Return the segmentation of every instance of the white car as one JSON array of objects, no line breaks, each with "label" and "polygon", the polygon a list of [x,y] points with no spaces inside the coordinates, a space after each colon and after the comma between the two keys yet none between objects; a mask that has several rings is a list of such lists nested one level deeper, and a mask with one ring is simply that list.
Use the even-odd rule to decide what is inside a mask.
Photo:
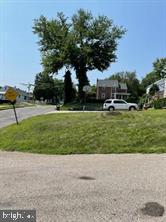
[{"label": "white car", "polygon": [[137,110],[138,106],[137,104],[133,103],[128,103],[125,101],[121,99],[108,99],[104,102],[103,106],[103,110],[107,110],[111,111],[118,110],[127,110],[132,111]]}]

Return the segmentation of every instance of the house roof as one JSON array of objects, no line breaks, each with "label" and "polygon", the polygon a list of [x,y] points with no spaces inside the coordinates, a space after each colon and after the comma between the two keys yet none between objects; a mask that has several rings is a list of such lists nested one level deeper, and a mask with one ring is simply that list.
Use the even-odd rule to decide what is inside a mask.
[{"label": "house roof", "polygon": [[[25,91],[18,88],[14,87],[11,88],[14,88],[15,92],[16,90],[18,94],[21,95],[25,96],[29,95],[29,93]],[[5,93],[9,87],[10,87],[12,86],[5,86],[3,87],[2,87],[0,92],[1,96],[3,94],[5,94]]]},{"label": "house roof", "polygon": [[102,87],[119,87],[119,84],[117,80],[110,80],[106,79],[104,80],[98,80],[97,82],[97,86]]},{"label": "house roof", "polygon": [[126,89],[127,91],[127,87],[126,83],[119,83],[118,80],[112,80],[106,79],[104,80],[97,80],[97,86],[100,87],[115,87],[123,89]]},{"label": "house roof", "polygon": [[148,94],[150,89],[154,84],[158,85],[159,89],[159,90],[163,90],[166,89],[166,78],[162,78],[164,79],[161,79],[157,81],[152,84],[147,86],[146,89],[146,93]]},{"label": "house roof", "polygon": [[15,89],[19,95],[27,96],[29,94],[27,92],[18,88]]}]

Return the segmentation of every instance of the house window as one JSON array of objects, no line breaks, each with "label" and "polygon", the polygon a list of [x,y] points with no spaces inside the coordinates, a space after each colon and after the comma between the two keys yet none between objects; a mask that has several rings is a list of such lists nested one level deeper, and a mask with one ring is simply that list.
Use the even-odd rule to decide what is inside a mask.
[{"label": "house window", "polygon": [[117,104],[126,104],[126,102],[121,100],[115,100],[114,103]]},{"label": "house window", "polygon": [[101,91],[105,92],[105,87],[101,87]]}]

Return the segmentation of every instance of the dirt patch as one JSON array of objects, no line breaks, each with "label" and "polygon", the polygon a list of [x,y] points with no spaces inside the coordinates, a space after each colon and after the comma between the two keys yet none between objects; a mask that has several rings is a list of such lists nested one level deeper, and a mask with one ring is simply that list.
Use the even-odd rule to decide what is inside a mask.
[{"label": "dirt patch", "polygon": [[80,177],[79,178],[79,179],[86,180],[95,180],[95,178],[87,176],[82,176]]},{"label": "dirt patch", "polygon": [[102,112],[101,115],[103,117],[116,116],[122,115],[122,113],[118,111],[110,111],[106,112]]}]

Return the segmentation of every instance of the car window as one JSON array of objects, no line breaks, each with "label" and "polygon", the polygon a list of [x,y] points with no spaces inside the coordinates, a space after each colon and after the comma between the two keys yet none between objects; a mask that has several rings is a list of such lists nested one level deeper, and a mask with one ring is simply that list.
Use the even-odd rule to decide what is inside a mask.
[{"label": "car window", "polygon": [[122,100],[115,100],[114,103],[117,104],[126,104],[126,102]]},{"label": "car window", "polygon": [[106,103],[112,103],[112,100],[108,100],[106,101],[104,102]]}]

